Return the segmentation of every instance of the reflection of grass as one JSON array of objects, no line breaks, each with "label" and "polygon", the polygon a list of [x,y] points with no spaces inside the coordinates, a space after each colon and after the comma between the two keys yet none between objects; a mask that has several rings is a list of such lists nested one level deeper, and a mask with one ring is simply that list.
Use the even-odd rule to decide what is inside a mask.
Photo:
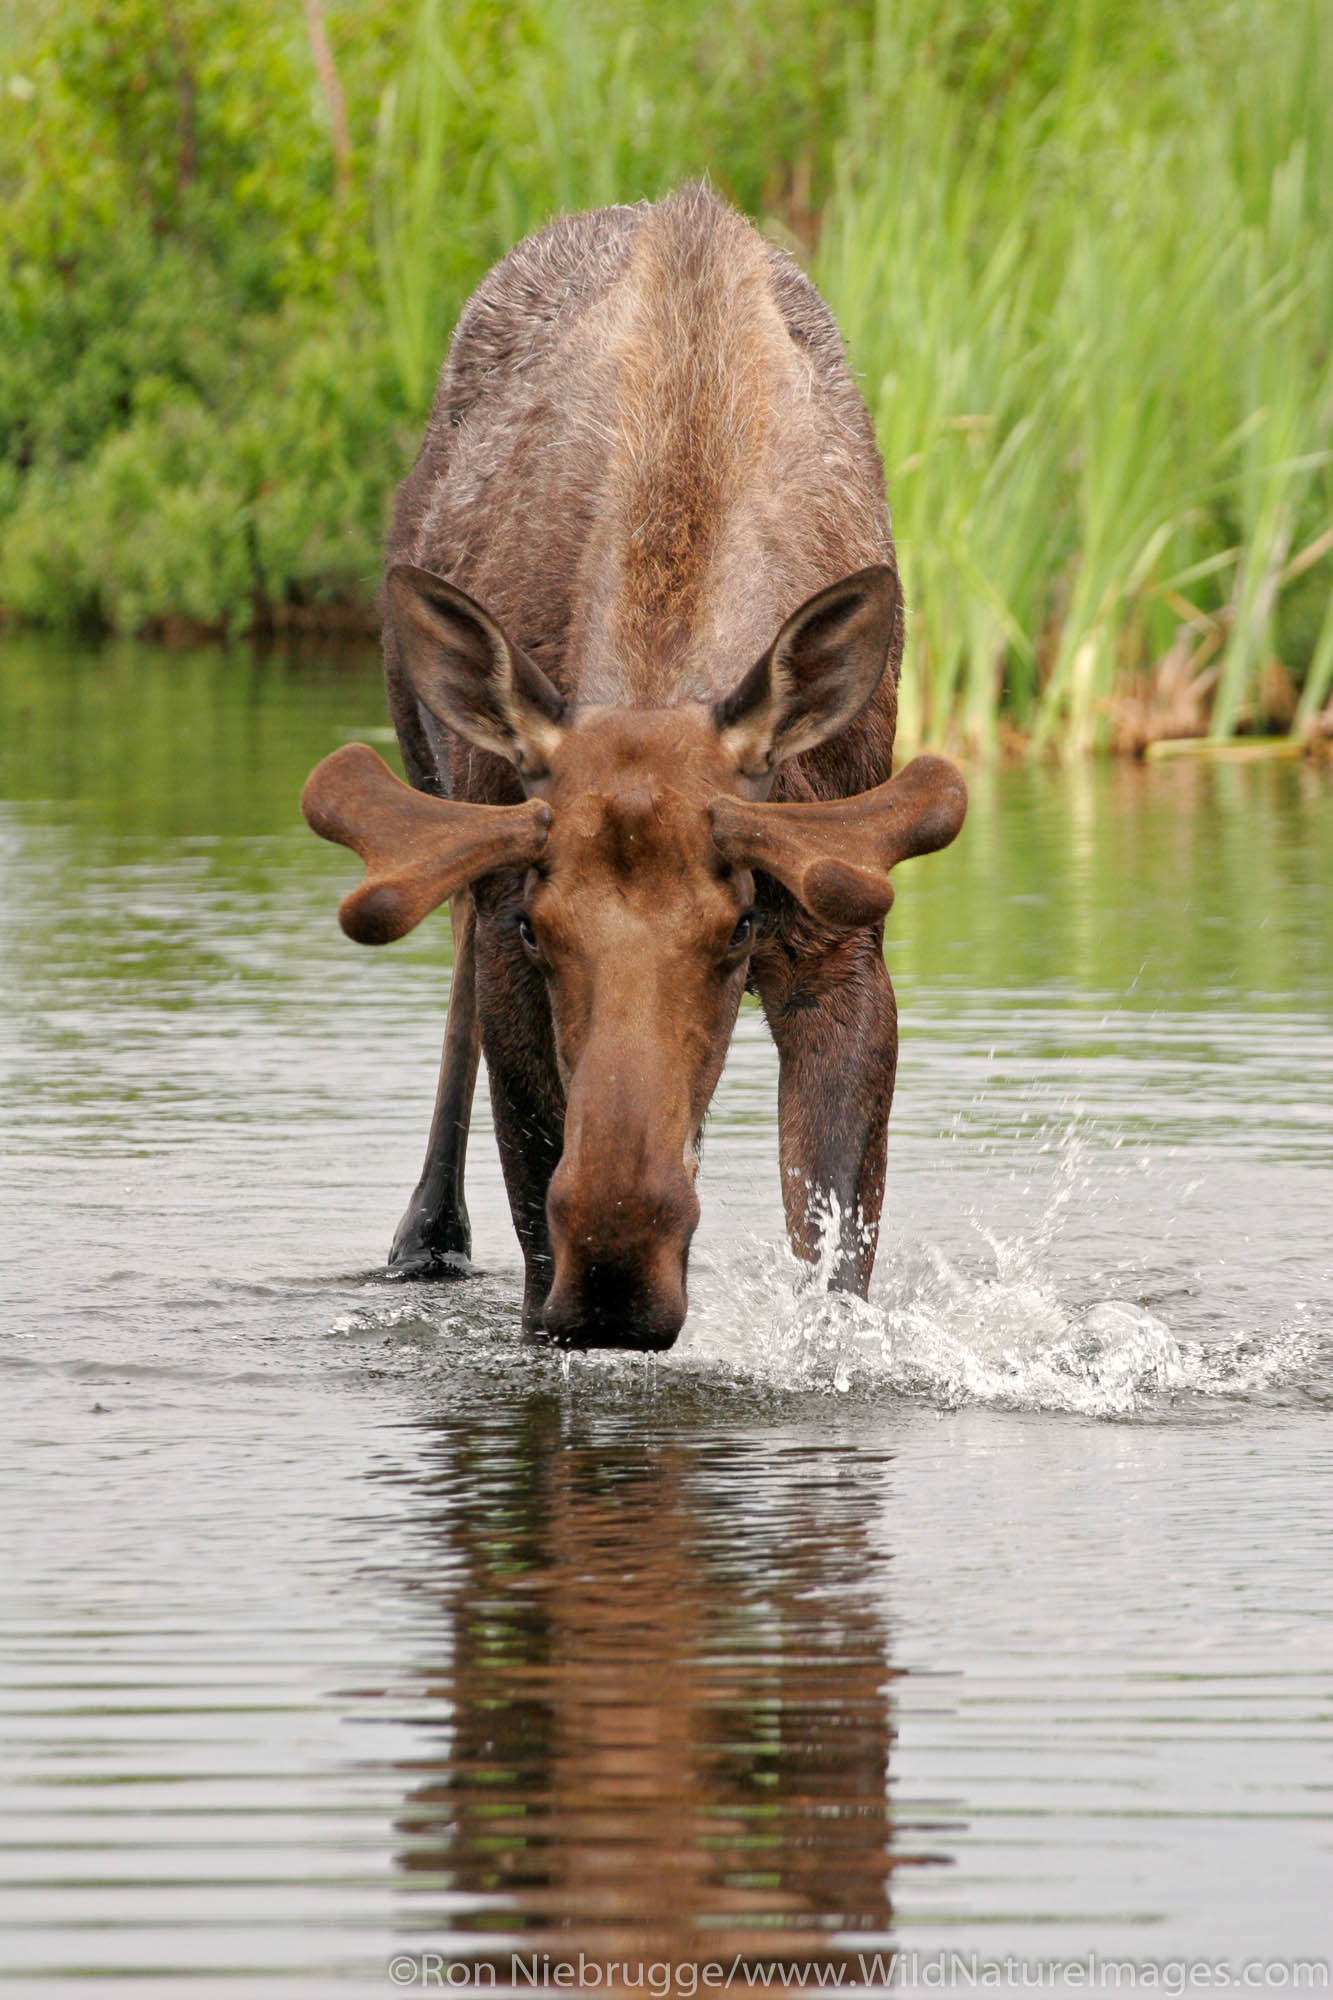
[{"label": "reflection of grass", "polygon": [[[78,801],[79,824],[104,835],[180,839],[302,831],[298,796],[310,767],[337,742],[375,730],[383,722],[384,700],[378,657],[368,648],[333,659],[326,650],[308,660],[209,645],[181,653],[125,641],[90,649],[39,635],[11,634],[0,638],[0,796],[62,821],[71,801]],[[324,843],[311,842],[313,864],[325,858]]]},{"label": "reflection of grass", "polygon": [[911,990],[918,980],[1011,996],[1018,1006],[1037,989],[1063,987],[1070,1001],[1120,1012],[1295,1005],[1320,1015],[1333,1006],[1333,965],[1317,914],[1333,869],[1333,818],[1328,771],[1307,761],[1232,766],[1185,760],[1164,765],[1074,763],[1068,770],[983,768],[972,773],[969,819],[963,834],[944,859],[904,864],[886,931],[887,963],[901,989],[907,1033],[912,1019]]},{"label": "reflection of grass", "polygon": [[[1231,767],[1180,762],[1161,766],[1075,764],[1064,770],[974,769],[968,826],[946,856],[904,864],[886,931],[888,965],[907,993],[918,978],[997,994],[1057,985],[1126,1009],[1219,1004],[1257,996],[1326,1010],[1333,1004],[1333,965],[1314,917],[1333,871],[1333,822],[1328,771],[1309,763]],[[296,803],[308,768],[331,747],[381,724],[384,698],[374,657],[304,664],[213,648],[180,655],[129,642],[82,652],[43,636],[10,636],[0,641],[0,794],[22,827],[51,828],[61,850],[61,899],[90,939],[90,964],[117,948],[119,909],[97,886],[105,869],[187,855],[214,899],[223,891],[244,934],[248,909],[268,908],[295,865],[327,937],[336,944],[335,905],[358,875],[355,859],[307,834]],[[447,953],[448,923],[442,914],[388,952],[436,966]],[[24,836],[10,852],[8,909],[26,908]],[[190,887],[184,876],[178,914],[163,916],[161,946],[189,927]],[[745,1002],[749,1033],[764,1033],[753,1000]],[[374,957],[339,944],[340,964]]]},{"label": "reflection of grass", "polygon": [[[385,711],[379,661],[369,649],[303,660],[212,646],[180,652],[125,640],[90,649],[38,634],[0,635],[0,905],[11,913],[0,947],[39,986],[56,964],[72,979],[118,979],[152,988],[154,1008],[191,1005],[189,986],[264,976],[282,991],[306,977],[302,960],[313,928],[319,950],[328,942],[338,971],[371,957],[345,944],[334,911],[359,873],[354,858],[311,836],[298,811],[301,787],[312,764],[338,742],[377,731]],[[434,969],[450,959],[447,913],[391,949]],[[428,971],[421,1004],[433,1004]]]}]

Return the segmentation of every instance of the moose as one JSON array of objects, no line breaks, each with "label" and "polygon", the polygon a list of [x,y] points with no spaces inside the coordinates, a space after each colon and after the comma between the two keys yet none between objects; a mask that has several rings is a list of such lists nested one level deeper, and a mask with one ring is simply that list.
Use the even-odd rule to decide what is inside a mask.
[{"label": "moose", "polygon": [[391,1274],[423,1278],[467,1270],[471,1245],[462,1174],[480,1048],[484,1049],[506,1190],[525,1263],[524,1334],[569,1348],[669,1349],[683,1326],[702,1128],[745,989],[758,995],[779,1055],[779,1157],[788,1235],[799,1257],[830,1256],[834,1285],[865,1295],[876,1249],[897,1051],[896,1005],[882,950],[894,864],[952,842],[966,813],[966,789],[952,762],[924,753],[891,776],[904,617],[880,456],[830,311],[797,264],[704,186],[662,200],[560,218],[510,252],[470,298],[452,340],[419,456],[399,491],[386,549],[383,647],[388,700],[408,784],[364,744],[344,745],[314,769],[301,798],[311,828],[359,853],[367,873],[339,909],[344,932],[366,945],[395,940],[449,901],[456,951],[438,1092],[423,1171],[389,1253]]}]

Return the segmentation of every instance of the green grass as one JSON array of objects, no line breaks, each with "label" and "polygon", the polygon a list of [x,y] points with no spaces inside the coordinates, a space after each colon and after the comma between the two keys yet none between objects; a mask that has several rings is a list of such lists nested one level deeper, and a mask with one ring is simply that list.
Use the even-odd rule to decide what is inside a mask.
[{"label": "green grass", "polygon": [[[811,0],[681,0],[671,11],[599,0],[328,0],[352,137],[351,185],[339,196],[301,15],[242,0],[194,0],[175,43],[157,33],[151,0],[50,0],[0,46],[0,227],[9,246],[0,296],[0,604],[35,622],[88,621],[131,631],[178,619],[224,629],[371,600],[385,500],[410,458],[453,318],[487,265],[556,210],[651,195],[700,172],[807,259],[842,326],[881,438],[910,612],[903,733],[987,753],[1020,735],[1038,755],[1135,746],[1160,733],[1311,729],[1333,693],[1333,28],[1325,0],[872,0],[832,11]],[[182,102],[195,107],[190,172],[181,171]]]},{"label": "green grass", "polygon": [[[994,103],[959,85],[946,57],[926,63],[910,9],[886,7],[877,28],[873,66],[856,90],[838,184],[827,209],[814,271],[840,314],[880,431],[914,624],[905,709],[914,732],[990,745],[1004,716],[1030,732],[1034,747],[1081,750],[1108,740],[1124,690],[1152,679],[1185,628],[1215,635],[1211,731],[1264,726],[1263,671],[1275,658],[1307,686],[1306,722],[1328,671],[1316,607],[1329,588],[1329,561],[1309,566],[1300,598],[1283,600],[1290,563],[1333,519],[1331,330],[1333,318],[1330,37],[1320,5],[1222,10],[1170,4],[1141,12],[1090,0],[1049,14],[1028,60],[1034,80]],[[969,11],[959,7],[940,47],[956,46]]]}]

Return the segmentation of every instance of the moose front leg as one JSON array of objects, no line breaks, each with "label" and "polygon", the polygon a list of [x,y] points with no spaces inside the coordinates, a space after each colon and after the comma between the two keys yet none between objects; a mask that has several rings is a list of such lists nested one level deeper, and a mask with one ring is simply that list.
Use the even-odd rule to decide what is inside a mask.
[{"label": "moose front leg", "polygon": [[394,1277],[418,1279],[457,1276],[467,1269],[471,1251],[471,1230],[464,1197],[464,1164],[479,1057],[475,957],[475,907],[467,890],[450,901],[454,943],[454,963],[438,1089],[422,1174],[393,1240],[388,1267]]},{"label": "moose front leg", "polygon": [[833,1287],[866,1295],[874,1262],[884,1187],[887,1129],[897,1061],[897,1007],[882,953],[882,926],[826,940],[815,950],[778,944],[754,956],[753,978],[779,1053],[779,1142],[783,1200],[790,1240],[797,1255],[814,1263],[825,1247],[831,1215],[836,1214],[837,1240],[830,1273]]},{"label": "moose front leg", "polygon": [[522,952],[514,919],[516,904],[497,895],[482,913],[477,942],[478,988],[493,1121],[512,1218],[524,1257],[525,1279],[521,1329],[530,1339],[540,1335],[543,1309],[554,1278],[554,1260],[547,1216],[547,1188],[563,1151],[565,1103],[557,1072],[549,1003],[544,981]]}]

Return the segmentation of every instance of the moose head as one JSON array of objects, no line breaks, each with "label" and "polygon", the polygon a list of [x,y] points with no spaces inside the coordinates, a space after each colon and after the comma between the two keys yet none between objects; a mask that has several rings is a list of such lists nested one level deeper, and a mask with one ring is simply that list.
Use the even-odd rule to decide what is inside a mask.
[{"label": "moose head", "polygon": [[961,828],[967,799],[959,772],[944,758],[922,754],[877,789],[848,799],[776,804],[767,797],[781,766],[835,736],[858,714],[879,684],[901,609],[892,568],[871,566],[815,595],[784,622],[772,644],[724,699],[659,709],[571,705],[480,605],[443,579],[407,564],[388,575],[388,609],[416,697],[448,730],[515,767],[527,798],[521,805],[483,805],[431,797],[400,782],[367,745],[349,744],[318,764],[303,790],[302,809],[315,832],[353,848],[366,863],[366,878],[342,903],[339,920],[351,939],[373,945],[400,938],[454,893],[496,871],[522,872],[522,896],[512,907],[516,975],[544,980],[565,1104],[564,1148],[546,1200],[555,1276],[541,1316],[546,1336],[566,1346],[670,1347],[685,1319],[687,1254],[699,1213],[694,1184],[702,1122],[722,1068],[756,938],[755,873],[772,877],[822,926],[875,926],[893,902],[890,871],[899,860],[946,846]]}]

